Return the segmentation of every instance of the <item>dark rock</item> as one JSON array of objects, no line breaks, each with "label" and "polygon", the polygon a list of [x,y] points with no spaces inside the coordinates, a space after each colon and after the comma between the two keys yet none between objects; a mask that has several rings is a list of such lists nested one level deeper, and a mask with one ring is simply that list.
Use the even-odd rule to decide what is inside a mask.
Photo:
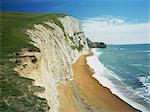
[{"label": "dark rock", "polygon": [[16,52],[16,56],[19,56],[19,52]]},{"label": "dark rock", "polygon": [[15,63],[17,64],[21,64],[21,60],[16,60]]},{"label": "dark rock", "polygon": [[35,56],[31,61],[32,63],[36,63],[37,62],[37,58]]},{"label": "dark rock", "polygon": [[40,49],[35,47],[36,48],[28,48],[28,51],[31,52],[40,52]]},{"label": "dark rock", "polygon": [[24,64],[23,67],[26,68],[27,66],[27,64]]}]

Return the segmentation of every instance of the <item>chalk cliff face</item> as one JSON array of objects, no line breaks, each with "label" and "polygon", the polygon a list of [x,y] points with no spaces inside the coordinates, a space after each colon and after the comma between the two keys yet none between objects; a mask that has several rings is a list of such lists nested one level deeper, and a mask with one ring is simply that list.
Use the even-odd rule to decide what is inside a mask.
[{"label": "chalk cliff face", "polygon": [[[26,34],[31,38],[32,42],[32,44],[38,48],[39,48],[40,52],[38,52],[35,50],[31,52],[29,49],[22,49],[20,53],[23,56],[29,56],[20,60],[22,60],[20,65],[15,68],[15,69],[21,76],[30,78],[35,80],[34,84],[37,86],[45,87],[45,91],[42,93],[37,93],[38,96],[46,99],[47,100],[50,107],[50,112],[57,112],[60,105],[58,98],[60,93],[58,93],[57,86],[62,83],[64,83],[73,79],[73,74],[71,66],[73,62],[77,59],[78,56],[85,52],[88,48],[85,37],[79,22],[78,20],[74,18],[69,16],[68,16],[63,17],[58,19],[60,21],[61,25],[57,25],[52,21],[43,21],[43,24],[35,24],[33,29],[28,29],[26,30]],[[35,61],[30,61],[34,59],[32,58],[33,57],[37,60]]]}]

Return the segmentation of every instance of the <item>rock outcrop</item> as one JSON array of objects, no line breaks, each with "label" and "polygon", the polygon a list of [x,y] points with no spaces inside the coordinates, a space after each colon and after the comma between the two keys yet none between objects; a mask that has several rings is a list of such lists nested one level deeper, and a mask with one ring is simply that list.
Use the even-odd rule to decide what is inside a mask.
[{"label": "rock outcrop", "polygon": [[50,107],[50,112],[58,112],[58,109],[60,105],[60,103],[58,99],[60,94],[57,89],[57,86],[63,83],[63,84],[73,79],[72,64],[77,58],[80,55],[85,52],[88,48],[87,42],[79,22],[78,20],[72,17],[68,16],[65,16],[57,19],[60,21],[61,25],[56,24],[52,21],[45,21],[44,20],[42,24],[36,24],[35,23],[34,28],[26,30],[26,34],[29,36],[32,41],[31,43],[40,50],[37,50],[25,48],[20,51],[19,54],[21,57],[14,60],[14,59],[10,60],[19,64],[17,65],[19,66],[15,67],[15,71],[19,72],[20,75],[24,77],[30,78],[35,80],[34,85],[43,87],[46,90],[42,93],[37,93],[38,96],[46,99],[47,100]]}]

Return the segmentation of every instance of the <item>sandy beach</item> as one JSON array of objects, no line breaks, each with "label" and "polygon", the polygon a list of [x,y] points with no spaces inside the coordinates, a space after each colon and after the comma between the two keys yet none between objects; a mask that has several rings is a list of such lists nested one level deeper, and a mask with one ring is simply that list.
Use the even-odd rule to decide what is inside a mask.
[{"label": "sandy beach", "polygon": [[115,95],[111,93],[111,91],[107,88],[101,85],[96,79],[92,77],[93,73],[91,69],[90,68],[87,63],[86,58],[87,57],[92,55],[92,53],[91,51],[79,57],[77,61],[73,64],[74,80],[78,89],[78,94],[80,94],[86,103],[95,110],[99,112],[133,112],[137,111],[136,109],[132,107]]},{"label": "sandy beach", "polygon": [[139,110],[137,110],[125,102],[115,95],[111,93],[111,91],[107,88],[101,85],[96,79],[92,77],[93,73],[92,70],[87,63],[86,57],[87,58],[88,56],[92,56],[93,52],[89,52],[79,57],[76,62],[72,65],[74,76],[73,75],[73,80],[67,82],[63,84],[58,85],[58,87],[57,88],[60,94],[59,95],[60,106],[59,111],[62,112],[136,112]]}]

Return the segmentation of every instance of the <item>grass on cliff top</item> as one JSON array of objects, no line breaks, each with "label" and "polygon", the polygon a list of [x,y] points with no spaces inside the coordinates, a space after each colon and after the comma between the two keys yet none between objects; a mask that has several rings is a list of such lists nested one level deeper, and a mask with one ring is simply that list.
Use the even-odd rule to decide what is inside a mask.
[{"label": "grass on cliff top", "polygon": [[33,28],[33,25],[36,24],[41,24],[46,21],[52,21],[63,29],[63,27],[61,23],[58,19],[58,17],[63,17],[66,15],[60,14],[36,14],[32,13],[14,12],[1,12],[1,16],[0,21],[1,25],[0,26],[0,45],[1,57],[2,57],[10,53],[15,52],[19,50],[24,47],[33,47],[29,42],[31,41],[29,37],[25,34],[26,29]]}]

